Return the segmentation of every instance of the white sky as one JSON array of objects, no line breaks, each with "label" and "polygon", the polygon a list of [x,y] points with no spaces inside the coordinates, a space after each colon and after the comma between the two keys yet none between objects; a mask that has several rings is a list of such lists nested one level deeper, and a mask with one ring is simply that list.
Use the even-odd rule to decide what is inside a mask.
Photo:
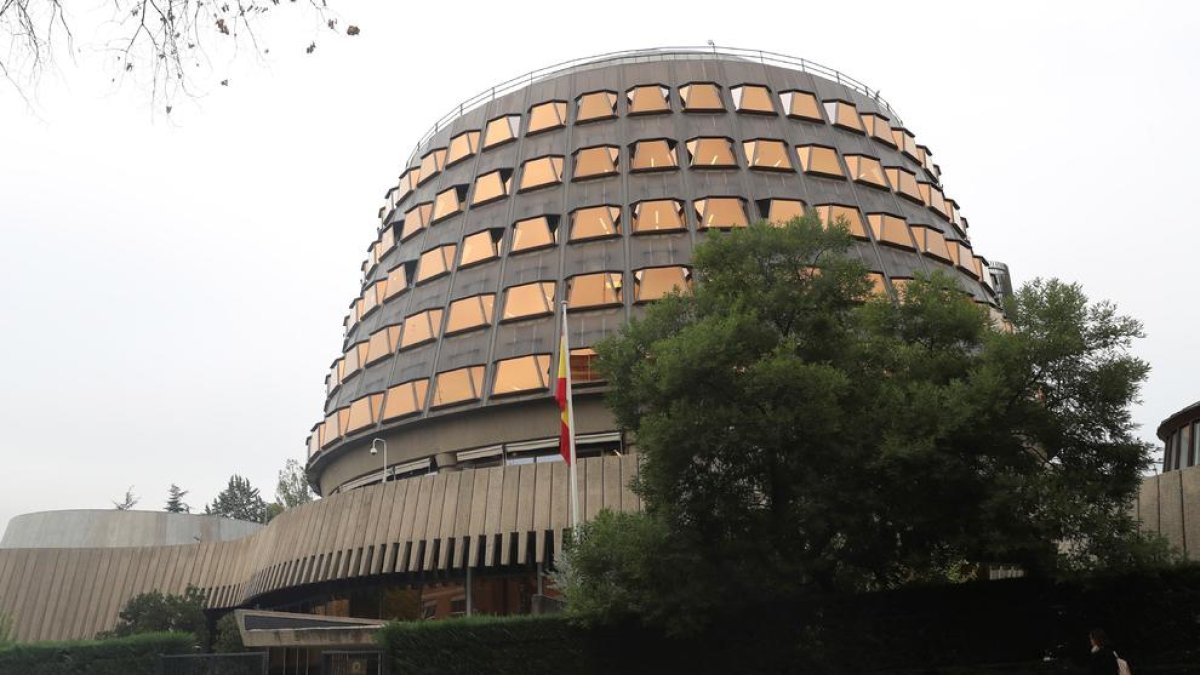
[{"label": "white sky", "polygon": [[[0,86],[0,500],[0,525],[21,512],[67,508],[108,508],[131,484],[145,509],[160,509],[172,481],[189,490],[193,507],[211,500],[234,471],[246,475],[269,499],[286,458],[304,458],[303,439],[322,411],[324,375],[340,349],[342,316],[358,291],[359,265],[374,236],[378,206],[422,132],[461,100],[512,76],[568,59],[619,49],[714,42],[811,58],[879,88],[941,165],[947,193],[962,205],[977,252],[1010,265],[1017,283],[1042,275],[1079,281],[1094,299],[1108,298],[1144,322],[1149,336],[1136,349],[1154,368],[1136,415],[1147,441],[1163,417],[1200,398],[1200,327],[1194,264],[1200,247],[1196,115],[1200,107],[1200,5],[1184,2],[1009,2],[989,11],[979,3],[640,2],[427,4],[333,1],[343,20],[362,26],[360,37],[335,39],[298,20],[268,39],[272,51],[264,62],[235,65],[228,88],[214,87],[196,101],[178,101],[169,121],[151,114],[143,91],[113,89],[101,57],[85,49],[40,83],[34,113],[8,87]],[[302,53],[312,35],[319,41],[314,55]]]}]

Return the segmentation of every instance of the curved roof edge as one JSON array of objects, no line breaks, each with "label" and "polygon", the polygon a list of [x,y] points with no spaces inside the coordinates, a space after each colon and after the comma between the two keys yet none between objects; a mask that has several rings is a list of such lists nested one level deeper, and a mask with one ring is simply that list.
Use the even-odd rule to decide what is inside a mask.
[{"label": "curved roof edge", "polygon": [[1200,400],[1188,406],[1187,406],[1172,414],[1165,419],[1160,424],[1156,430],[1156,436],[1162,441],[1166,442],[1168,430],[1173,430],[1182,420],[1196,418],[1200,419]]}]

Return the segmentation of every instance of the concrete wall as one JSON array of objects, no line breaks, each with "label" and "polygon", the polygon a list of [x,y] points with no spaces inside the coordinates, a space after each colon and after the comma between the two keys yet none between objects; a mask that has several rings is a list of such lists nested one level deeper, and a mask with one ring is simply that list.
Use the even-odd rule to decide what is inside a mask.
[{"label": "concrete wall", "polygon": [[1146,478],[1142,483],[1134,508],[1135,515],[1141,520],[1144,529],[1161,534],[1193,560],[1200,560],[1200,466],[1194,466]]},{"label": "concrete wall", "polygon": [[66,510],[38,512],[20,515],[10,520],[0,543],[0,549],[23,548],[98,548],[175,545],[214,541],[228,541],[250,535],[262,528],[261,524],[214,516],[170,513],[158,511],[123,511],[111,510]]}]

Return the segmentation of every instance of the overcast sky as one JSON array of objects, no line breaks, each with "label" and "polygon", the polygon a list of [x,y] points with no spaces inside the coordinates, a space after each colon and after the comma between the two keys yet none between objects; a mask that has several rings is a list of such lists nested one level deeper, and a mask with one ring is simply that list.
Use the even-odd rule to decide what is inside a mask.
[{"label": "overcast sky", "polygon": [[[228,87],[207,86],[196,100],[177,101],[169,119],[153,113],[143,90],[111,86],[106,59],[85,46],[39,84],[33,111],[0,82],[0,526],[19,513],[46,509],[107,508],[132,485],[142,508],[161,509],[170,483],[182,485],[194,507],[211,500],[234,472],[246,475],[269,499],[286,458],[304,459],[304,437],[321,414],[326,369],[340,351],[342,317],[358,290],[359,266],[375,233],[375,212],[422,132],[462,99],[523,72],[573,58],[627,48],[715,43],[787,53],[832,66],[880,90],[942,167],[944,184],[969,220],[976,252],[1009,264],[1018,283],[1043,275],[1078,281],[1094,299],[1107,298],[1144,322],[1148,336],[1135,350],[1154,367],[1135,414],[1147,441],[1162,418],[1200,398],[1200,313],[1197,306],[1198,199],[1200,22],[1193,2],[1005,2],[988,11],[980,3],[638,2],[582,3],[392,3],[331,1],[344,21],[361,26],[359,37],[334,39],[297,17],[267,28],[271,55],[234,65]],[[314,35],[319,45],[311,56],[303,52]]]}]

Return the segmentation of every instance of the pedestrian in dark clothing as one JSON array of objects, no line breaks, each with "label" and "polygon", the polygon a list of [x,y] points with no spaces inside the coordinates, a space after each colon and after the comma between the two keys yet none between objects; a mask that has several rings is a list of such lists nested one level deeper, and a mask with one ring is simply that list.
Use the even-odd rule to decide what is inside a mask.
[{"label": "pedestrian in dark clothing", "polygon": [[1089,675],[1120,675],[1116,655],[1108,643],[1107,633],[1102,629],[1096,628],[1089,632],[1091,647]]}]

